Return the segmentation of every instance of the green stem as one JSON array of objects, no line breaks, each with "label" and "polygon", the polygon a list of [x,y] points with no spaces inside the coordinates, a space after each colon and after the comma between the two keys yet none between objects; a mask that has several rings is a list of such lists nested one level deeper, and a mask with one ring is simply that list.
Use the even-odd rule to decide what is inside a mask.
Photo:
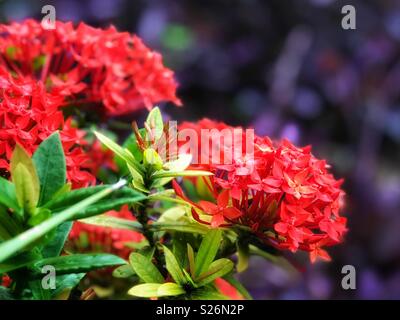
[{"label": "green stem", "polygon": [[150,227],[149,223],[149,219],[147,210],[149,207],[149,202],[147,199],[142,202],[141,201],[141,205],[137,207],[137,219],[141,224],[143,228],[143,233],[142,233],[147,240],[151,248],[155,247],[154,256],[155,261],[158,266],[162,268],[163,265],[161,257],[161,253],[159,248],[156,244],[156,242],[154,238],[154,232]]}]

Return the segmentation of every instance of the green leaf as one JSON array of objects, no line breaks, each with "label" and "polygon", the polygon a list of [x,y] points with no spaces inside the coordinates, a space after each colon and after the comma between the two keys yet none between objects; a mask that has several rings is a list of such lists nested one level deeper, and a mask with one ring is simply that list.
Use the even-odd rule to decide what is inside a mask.
[{"label": "green leaf", "polygon": [[8,259],[0,264],[0,274],[5,273],[7,273],[24,267],[32,263],[40,258],[40,255],[38,254],[38,250],[31,250],[33,251],[24,252],[14,257]]},{"label": "green leaf", "polygon": [[144,180],[142,174],[135,169],[135,168],[128,164],[127,166],[129,171],[131,174],[133,181],[137,182],[138,183],[143,184],[144,182]]},{"label": "green leaf", "polygon": [[29,266],[34,274],[41,274],[42,267],[46,265],[50,265],[54,267],[57,274],[80,273],[86,272],[97,269],[119,265],[126,264],[126,261],[119,257],[111,254],[102,254],[75,254],[56,257],[48,258],[43,259],[36,262]]},{"label": "green leaf", "polygon": [[[148,245],[139,250],[138,253],[145,257],[151,262],[151,261],[153,258],[156,248],[155,246],[152,247]],[[148,244],[148,241],[147,242]]]},{"label": "green leaf", "polygon": [[178,263],[182,268],[183,270],[186,266],[187,261],[186,248],[186,242],[187,244],[186,238],[186,234],[184,233],[175,232],[175,233],[172,240],[172,250],[173,254],[178,262]]},{"label": "green leaf", "polygon": [[223,277],[227,282],[237,289],[240,294],[246,299],[248,300],[252,300],[253,299],[250,294],[246,289],[238,280],[234,278],[232,274],[228,274]]},{"label": "green leaf", "polygon": [[160,283],[164,282],[164,278],[159,271],[150,260],[146,257],[136,252],[132,252],[129,257],[129,261],[136,274],[146,283]]},{"label": "green leaf", "polygon": [[240,241],[238,241],[237,244],[237,251],[238,257],[237,270],[239,273],[244,271],[248,268],[249,262],[249,247],[248,243],[244,243]]},{"label": "green leaf", "polygon": [[174,231],[190,233],[205,234],[210,230],[206,227],[197,223],[178,222],[172,223],[160,223],[156,222],[151,225],[148,227],[152,230],[157,231]]},{"label": "green leaf", "polygon": [[163,246],[166,264],[166,267],[170,275],[171,275],[175,282],[182,285],[187,283],[186,278],[182,272],[181,268],[172,252],[165,246]]},{"label": "green leaf", "polygon": [[111,210],[119,210],[123,205],[128,204],[132,204],[140,201],[145,199],[145,196],[141,194],[136,194],[135,196],[118,198],[112,199],[105,199],[94,204],[84,209],[79,213],[74,216],[74,219],[83,219],[98,215]]},{"label": "green leaf", "polygon": [[141,192],[146,193],[150,193],[150,192],[144,185],[144,184],[137,180],[132,180],[131,185],[132,183],[132,188],[133,188]]},{"label": "green leaf", "polygon": [[188,177],[207,176],[211,176],[214,174],[212,173],[207,171],[199,170],[189,170],[173,172],[160,170],[152,175],[153,180],[154,179],[168,178],[183,177]]},{"label": "green leaf", "polygon": [[18,201],[16,197],[16,193],[14,184],[13,184],[7,180],[1,177],[0,178],[0,203],[16,212],[20,212],[21,209],[18,203]]},{"label": "green leaf", "polygon": [[185,290],[179,285],[175,283],[169,282],[163,284],[158,288],[157,292],[157,296],[161,297],[168,296],[176,296],[180,295],[185,294]]},{"label": "green leaf", "polygon": [[72,187],[72,184],[69,182],[68,182],[65,184],[59,189],[54,193],[52,198],[55,199],[61,196],[70,192]]},{"label": "green leaf", "polygon": [[184,216],[185,216],[186,212],[185,208],[181,206],[175,206],[168,209],[164,212],[162,214],[158,220],[157,219],[157,223],[173,223],[175,222]]},{"label": "green leaf", "polygon": [[38,208],[34,211],[34,215],[33,216],[29,218],[28,223],[29,226],[34,226],[39,224],[46,220],[51,216],[51,212],[49,209],[43,208]]},{"label": "green leaf", "polygon": [[250,254],[259,256],[267,260],[284,269],[285,269],[285,271],[289,273],[296,274],[299,272],[287,259],[282,256],[274,255],[261,249],[254,245],[249,245]]},{"label": "green leaf", "polygon": [[183,272],[185,276],[187,281],[193,288],[197,288],[198,287],[196,283],[193,280],[190,274],[184,269],[182,269]]},{"label": "green leaf", "polygon": [[57,191],[64,186],[66,179],[66,165],[64,153],[59,134],[60,133],[56,132],[51,135],[39,145],[32,158],[35,164],[40,183],[40,192],[39,205],[45,203],[50,200]]},{"label": "green leaf", "polygon": [[202,241],[195,260],[195,277],[200,276],[203,272],[207,271],[210,265],[214,259],[218,251],[219,247],[222,237],[222,231],[219,229],[213,229],[206,234]]},{"label": "green leaf", "polygon": [[86,274],[87,273],[72,273],[70,274],[60,275],[56,277],[56,289],[53,290],[51,294],[52,298],[56,298],[60,295],[67,290],[70,290],[76,287],[80,282]]},{"label": "green leaf", "polygon": [[184,171],[190,164],[192,160],[192,155],[190,154],[180,154],[178,158],[178,159],[168,162],[163,165],[163,169],[168,171],[175,172]]},{"label": "green leaf", "polygon": [[222,277],[227,274],[231,272],[234,266],[233,262],[230,260],[225,258],[221,258],[211,263],[209,269],[205,272],[200,275],[196,280],[196,284],[199,286],[203,286],[214,281],[216,279]]},{"label": "green leaf", "polygon": [[140,250],[144,248],[149,246],[149,243],[147,239],[143,238],[140,242],[130,241],[128,241],[124,243],[127,248],[130,248],[136,250],[134,251]]},{"label": "green leaf", "polygon": [[143,284],[137,285],[131,288],[128,292],[128,294],[133,296],[147,298],[157,297],[158,295],[158,288],[162,285],[159,283],[147,283]]},{"label": "green leaf", "polygon": [[35,184],[33,179],[26,166],[20,163],[16,165],[15,169],[13,171],[13,176],[12,178],[16,189],[16,193],[19,205],[24,208],[24,211],[32,215],[38,203],[39,195],[39,188]]},{"label": "green leaf", "polygon": [[[148,195],[148,199],[154,202],[157,201],[177,203],[177,204],[182,205],[188,206],[191,205],[187,202],[181,199],[172,197],[173,196],[166,196],[160,192],[162,194],[156,193]],[[158,179],[157,181],[159,181]]]},{"label": "green leaf", "polygon": [[128,278],[134,275],[135,273],[133,269],[130,264],[126,264],[121,266],[120,266],[115,269],[114,270],[112,274],[115,278]]},{"label": "green leaf", "polygon": [[146,123],[151,130],[152,134],[156,141],[160,139],[162,137],[163,131],[163,121],[161,113],[159,108],[155,106],[150,112],[146,120]]},{"label": "green leaf", "polygon": [[155,170],[159,170],[162,168],[163,164],[163,162],[161,158],[155,150],[151,148],[148,148],[144,150],[143,157],[143,162],[145,166],[148,166],[154,169]]},{"label": "green leaf", "polygon": [[187,245],[187,253],[189,264],[189,268],[191,276],[194,277],[195,275],[195,256],[194,251],[192,247],[188,242]]},{"label": "green leaf", "polygon": [[256,255],[262,257],[268,261],[273,262],[271,263],[278,264],[279,262],[279,261],[282,257],[275,255],[272,254],[261,249],[256,246],[252,245],[249,245],[249,251],[252,255]]},{"label": "green leaf", "polygon": [[88,218],[80,220],[78,221],[87,224],[105,227],[108,227],[116,229],[120,229],[131,230],[139,232],[143,232],[143,228],[141,224],[139,222],[111,216],[107,215],[97,215],[99,216],[95,216]]},{"label": "green leaf", "polygon": [[197,176],[214,175],[210,172],[199,170],[184,170],[191,164],[192,156],[189,154],[181,154],[178,159],[168,162],[163,165],[162,169],[155,172],[152,176],[153,181],[152,188],[158,188],[163,186],[169,182],[175,177],[192,176]]},{"label": "green leaf", "polygon": [[133,167],[131,165],[127,164],[127,167],[132,177],[132,181],[131,182],[133,187],[138,190],[145,193],[149,193],[149,191],[144,184],[144,180],[142,175]]},{"label": "green leaf", "polygon": [[30,229],[7,241],[0,244],[0,262],[2,262],[11,256],[17,254],[20,250],[25,248],[55,228],[62,223],[73,218],[79,212],[81,212],[94,203],[105,197],[123,185],[124,181],[121,181],[75,204],[63,211],[58,213],[42,223]]},{"label": "green leaf", "polygon": [[15,186],[16,194],[19,206],[24,208],[28,213],[32,213],[39,201],[40,187],[39,179],[37,175],[36,169],[32,160],[25,150],[18,144],[17,144],[14,150],[10,163],[10,168],[12,180]]},{"label": "green leaf", "polygon": [[3,238],[3,240],[7,240],[12,237],[22,232],[23,228],[19,222],[13,219],[13,215],[17,213],[12,213],[11,215],[7,212],[5,208],[0,208],[0,229],[4,231],[2,232],[0,238]]},{"label": "green leaf", "polygon": [[0,223],[0,243],[11,238],[12,238],[12,236],[8,231],[7,229],[6,231],[6,227],[5,229]]},{"label": "green leaf", "polygon": [[178,285],[174,283],[166,283],[162,284],[156,283],[148,283],[144,284],[136,285],[128,291],[129,295],[145,298],[159,297],[174,296],[185,294],[185,290]]},{"label": "green leaf", "polygon": [[138,171],[143,172],[141,166],[129,150],[120,146],[116,143],[106,136],[96,131],[94,132],[97,138],[107,147],[117,155],[124,160]]},{"label": "green leaf", "polygon": [[[146,196],[139,192],[127,187],[126,187],[116,190],[113,194],[106,197],[102,200],[81,210],[73,219],[81,219],[100,214],[107,211],[119,209],[122,205],[134,203],[146,199]],[[105,185],[101,186],[97,186],[74,190],[55,199],[47,203],[45,206],[54,212],[58,212],[64,210],[70,206],[88,197],[98,193],[110,187],[109,185]]]},{"label": "green leaf", "polygon": [[64,244],[72,227],[73,222],[65,222],[61,224],[55,229],[54,237],[53,235],[53,237],[49,243],[42,249],[42,254],[44,258],[54,257],[59,256],[64,246]]},{"label": "green leaf", "polygon": [[[54,198],[50,201],[46,203],[43,207],[47,208],[54,212],[63,210],[80,201],[106,189],[110,186],[104,185],[99,185],[101,186],[96,186],[78,189],[65,193],[63,193],[57,197]],[[123,188],[117,192],[120,192],[124,188]]]},{"label": "green leaf", "polygon": [[41,279],[37,279],[28,282],[28,285],[31,291],[33,299],[38,300],[50,300],[51,298],[51,290],[47,289],[44,289],[42,285],[42,281]]}]

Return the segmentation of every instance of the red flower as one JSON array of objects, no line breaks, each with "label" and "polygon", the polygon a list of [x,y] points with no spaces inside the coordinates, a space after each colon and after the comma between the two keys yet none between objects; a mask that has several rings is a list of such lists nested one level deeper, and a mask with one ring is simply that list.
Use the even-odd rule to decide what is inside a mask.
[{"label": "red flower", "polygon": [[0,64],[17,74],[36,76],[44,83],[51,92],[65,98],[65,105],[76,105],[99,106],[112,116],[131,112],[144,107],[151,109],[154,104],[163,101],[171,101],[178,105],[182,104],[175,94],[177,85],[173,77],[173,72],[163,66],[161,55],[147,48],[140,39],[125,32],[118,32],[113,26],[106,29],[93,28],[81,22],[75,29],[72,23],[57,22],[55,29],[49,30],[43,29],[39,21],[27,20],[21,23],[14,22],[8,25],[0,24]]},{"label": "red flower", "polygon": [[[194,167],[202,167],[214,173],[212,178],[204,178],[211,194],[218,198],[217,204],[205,201],[193,202],[185,196],[178,186],[174,184],[177,195],[192,204],[192,210],[194,218],[203,223],[210,223],[201,219],[198,212],[202,211],[211,216],[212,226],[225,226],[238,224],[250,227],[253,232],[266,242],[280,249],[288,249],[294,252],[300,249],[310,252],[310,257],[313,262],[318,257],[328,261],[329,255],[322,247],[334,245],[340,243],[347,230],[346,226],[347,220],[339,215],[339,211],[344,193],[340,188],[343,180],[337,180],[328,171],[328,166],[324,160],[320,160],[311,155],[311,147],[299,148],[285,140],[280,143],[274,143],[267,137],[261,137],[255,136],[253,141],[254,153],[249,155],[242,151],[242,156],[232,157],[232,163],[213,162],[212,158],[203,157],[198,159],[207,159],[208,163],[195,164]],[[234,131],[233,127],[206,119],[194,124],[185,122],[179,129],[191,128],[199,132],[203,129],[218,127]],[[198,146],[198,153],[202,152],[200,139],[193,144]],[[230,149],[221,147],[222,152]],[[231,206],[227,207],[230,202]]]},{"label": "red flower", "polygon": [[40,143],[56,130],[60,130],[60,136],[66,158],[68,179],[74,188],[86,186],[95,182],[95,178],[86,170],[88,159],[87,155],[83,152],[82,147],[87,143],[83,140],[84,132],[73,127],[71,118],[64,122],[63,114],[59,109],[62,98],[56,96],[46,92],[43,86],[40,82],[36,82],[26,77],[13,77],[7,73],[4,69],[0,68],[0,159],[0,169],[9,170],[9,161],[16,143],[20,144],[32,155]]},{"label": "red flower", "polygon": [[0,277],[0,286],[7,287],[11,286],[12,280],[9,276],[5,275],[3,275],[1,279]]},{"label": "red flower", "polygon": [[221,225],[225,222],[225,219],[229,220],[233,220],[238,218],[241,214],[240,210],[232,206],[229,206],[229,190],[224,190],[218,195],[217,200],[217,204],[207,201],[202,200],[198,202],[198,204],[204,212],[212,216],[211,225],[213,227],[217,227]]}]

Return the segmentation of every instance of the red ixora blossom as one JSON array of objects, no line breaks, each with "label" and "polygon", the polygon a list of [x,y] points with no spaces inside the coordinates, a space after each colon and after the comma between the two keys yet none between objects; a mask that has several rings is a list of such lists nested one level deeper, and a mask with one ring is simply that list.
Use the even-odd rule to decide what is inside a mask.
[{"label": "red ixora blossom", "polygon": [[[210,193],[216,199],[217,204],[203,201],[196,203],[187,198],[177,183],[173,183],[177,195],[192,204],[193,217],[200,222],[216,226],[243,225],[249,227],[261,239],[279,249],[288,249],[294,252],[298,250],[309,251],[312,263],[318,258],[330,260],[329,254],[323,248],[340,243],[347,230],[346,226],[347,220],[338,213],[342,205],[344,192],[341,188],[343,180],[336,180],[329,170],[329,166],[326,161],[317,159],[311,152],[311,147],[298,148],[287,140],[275,144],[267,137],[260,137],[255,135],[253,143],[254,150],[253,154],[242,153],[242,157],[234,157],[231,164],[211,162],[197,165],[214,173],[212,178],[202,178]],[[190,128],[199,131],[204,128],[211,128],[230,129],[233,135],[233,127],[206,119],[196,123],[184,123],[177,129]],[[204,214],[211,215],[211,219],[204,219]],[[196,141],[201,152],[200,141]]]},{"label": "red ixora blossom", "polygon": [[108,115],[119,115],[145,107],[151,109],[154,104],[163,101],[171,101],[178,105],[182,104],[176,96],[176,90],[177,84],[172,71],[163,65],[161,55],[151,50],[145,46],[140,38],[125,32],[119,32],[112,26],[106,29],[94,28],[81,22],[76,28],[71,22],[56,22],[55,29],[44,29],[39,21],[25,19],[24,23],[14,22],[10,24],[0,24],[0,64],[17,74],[35,77],[45,83],[48,91],[55,93],[65,98],[64,105],[71,106],[101,106]]},{"label": "red ixora blossom", "polygon": [[9,287],[11,285],[12,281],[10,277],[6,275],[2,275],[4,276],[0,277],[0,286],[7,287]]},{"label": "red ixora blossom", "polygon": [[31,154],[35,151],[39,144],[55,131],[60,129],[60,135],[66,159],[67,169],[67,178],[72,184],[73,188],[77,188],[86,186],[95,182],[95,178],[86,170],[89,158],[82,149],[86,142],[83,140],[84,132],[73,127],[71,119],[64,120],[62,112],[58,109],[63,99],[58,96],[47,93],[41,82],[37,82],[27,77],[14,77],[5,70],[0,67],[0,169],[9,170],[9,161],[16,143],[18,143],[22,146]]},{"label": "red ixora blossom", "polygon": [[[134,231],[114,228],[91,225],[79,222],[75,222],[69,236],[70,243],[72,247],[80,252],[85,251],[89,252],[98,251],[113,253],[127,259],[132,249],[128,244],[134,242],[140,242],[144,239],[142,234]],[[105,214],[108,215],[129,220],[135,220],[127,205],[125,205],[118,211],[110,211]]]}]

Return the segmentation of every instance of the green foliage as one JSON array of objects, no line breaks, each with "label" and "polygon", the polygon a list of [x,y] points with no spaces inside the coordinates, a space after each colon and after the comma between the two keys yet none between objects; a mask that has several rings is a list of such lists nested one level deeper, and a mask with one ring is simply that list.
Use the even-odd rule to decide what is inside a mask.
[{"label": "green foliage", "polygon": [[0,204],[4,205],[6,208],[10,208],[13,212],[20,213],[21,209],[20,207],[16,196],[15,185],[7,180],[1,177],[0,178]]},{"label": "green foliage", "polygon": [[120,218],[115,217],[107,215],[97,215],[99,216],[95,216],[80,220],[78,221],[85,223],[98,226],[114,228],[115,229],[119,229],[130,230],[138,232],[143,232],[143,228],[141,224],[139,222]]},{"label": "green foliage", "polygon": [[132,288],[128,292],[129,294],[134,296],[146,298],[157,297],[179,296],[185,293],[184,289],[178,285],[174,283],[167,283],[162,284],[158,283],[149,283],[138,285]]},{"label": "green foliage", "polygon": [[159,108],[157,107],[155,108],[154,108],[150,111],[145,123],[146,127],[150,129],[151,137],[155,138],[153,139],[155,140],[159,140],[162,136],[164,128],[162,116]]},{"label": "green foliage", "polygon": [[102,268],[125,264],[127,262],[121,258],[111,254],[79,254],[65,255],[61,256],[42,259],[28,266],[28,267],[34,275],[40,275],[43,266],[50,265],[54,267],[57,274],[61,274],[80,273],[86,272],[97,269]]},{"label": "green foliage", "polygon": [[238,272],[242,272],[246,270],[248,268],[250,252],[248,244],[242,241],[237,241],[237,249],[238,259],[237,270]]},{"label": "green foliage", "polygon": [[40,186],[39,181],[34,164],[32,160],[27,153],[21,146],[17,144],[13,153],[10,164],[12,181],[14,183],[17,201],[18,201],[19,207],[23,208],[24,212],[30,215],[33,215],[39,200]]},{"label": "green foliage", "polygon": [[[94,203],[84,208],[74,216],[74,219],[82,219],[103,213],[107,211],[119,209],[124,204],[129,204],[141,201],[146,198],[146,196],[128,187],[124,187],[120,189],[108,194]],[[89,187],[87,188],[74,190],[63,194],[58,197],[54,198],[43,206],[57,213],[62,211],[74,204],[84,199],[104,191],[111,187],[107,185],[103,185],[101,186]]]},{"label": "green foliage", "polygon": [[132,267],[128,264],[124,264],[116,268],[113,272],[113,276],[117,278],[128,278],[134,275],[135,275],[135,273]]},{"label": "green foliage", "polygon": [[69,291],[76,287],[84,277],[85,277],[86,273],[69,273],[71,274],[66,274],[58,276],[57,275],[56,282],[56,287],[52,292],[52,298],[54,299],[58,299],[62,294],[66,292],[69,293]]},{"label": "green foliage", "polygon": [[[217,254],[222,235],[220,230],[211,230],[206,234],[201,243],[199,250],[196,255],[189,243],[187,246],[187,255],[185,259],[178,259],[172,251],[166,246],[162,246],[164,254],[166,269],[170,277],[174,282],[166,282],[152,262],[137,253],[132,253],[130,257],[130,262],[133,269],[146,284],[136,285],[127,292],[131,295],[139,297],[156,297],[179,296],[190,299],[223,299],[227,298],[217,291],[213,285],[215,280],[232,272],[234,265],[232,261],[226,258],[222,258],[214,260]],[[185,261],[188,261],[190,274],[186,271]],[[160,275],[158,281],[153,274]]]},{"label": "green foliage", "polygon": [[42,143],[40,145],[32,157],[36,168],[40,183],[40,195],[39,204],[43,204],[49,201],[58,190],[64,186],[66,179],[66,166],[64,154],[58,131],[50,136]]},{"label": "green foliage", "polygon": [[[32,160],[23,148],[17,145],[12,156],[10,167],[12,183],[0,177],[0,186],[2,191],[0,195],[0,275],[6,273],[10,275],[13,280],[13,287],[9,289],[1,289],[0,295],[4,298],[43,299],[53,299],[66,294],[80,282],[86,272],[101,268],[127,264],[124,260],[114,255],[105,253],[95,254],[69,254],[60,256],[72,225],[72,221],[81,218],[85,218],[102,213],[108,210],[115,209],[126,203],[134,203],[147,197],[127,187],[120,189],[125,182],[120,182],[116,184],[71,191],[69,185],[65,184],[66,175],[65,161],[58,132],[43,141],[36,151]],[[50,265],[55,268],[57,286],[55,290],[45,289],[41,285],[42,267]]]},{"label": "green foliage", "polygon": [[56,257],[60,255],[64,246],[64,244],[72,227],[72,222],[68,221],[61,224],[55,229],[54,236],[51,241],[46,244],[42,249],[42,254],[44,258]]},{"label": "green foliage", "polygon": [[140,278],[143,281],[147,283],[160,283],[164,281],[164,278],[158,270],[151,261],[151,260],[139,253],[134,252],[130,254],[129,260],[130,264],[135,272]]},{"label": "green foliage", "polygon": [[207,233],[204,238],[202,242],[199,250],[196,256],[195,263],[195,271],[194,273],[196,277],[198,276],[207,270],[214,259],[218,250],[222,237],[222,233],[220,229],[215,229]]},{"label": "green foliage", "polygon": [[166,267],[169,273],[174,280],[177,284],[183,285],[187,283],[187,281],[177,260],[174,254],[165,246],[163,246],[164,254],[165,255]]}]

